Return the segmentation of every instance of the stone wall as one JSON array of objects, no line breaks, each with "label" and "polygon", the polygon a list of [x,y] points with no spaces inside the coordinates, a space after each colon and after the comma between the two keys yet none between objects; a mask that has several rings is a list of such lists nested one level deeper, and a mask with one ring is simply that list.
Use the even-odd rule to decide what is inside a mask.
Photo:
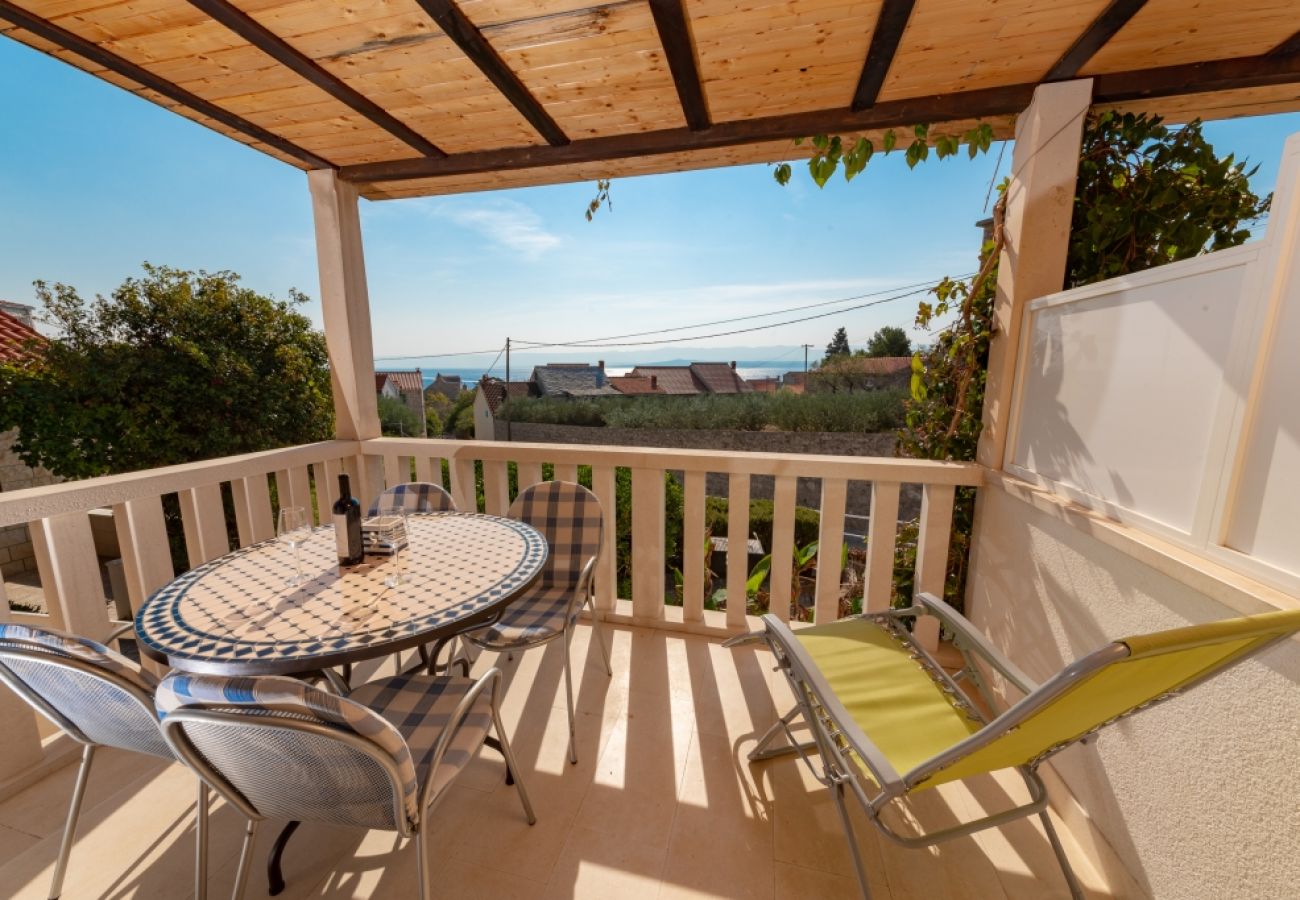
[{"label": "stone wall", "polygon": [[[17,431],[10,430],[0,434],[0,493],[56,483],[61,479],[41,468],[33,469],[24,464],[12,450]],[[0,575],[8,577],[35,570],[36,566],[33,549],[25,525],[0,528]]]},{"label": "stone wall", "polygon": [[[892,433],[848,433],[631,429],[524,423],[513,423],[513,440],[521,442],[652,447],[868,457],[894,457],[896,440]],[[846,512],[849,517],[846,526],[850,532],[865,533],[870,509],[871,483],[854,481],[849,484]],[[798,483],[797,505],[818,509],[820,505],[820,480],[801,478]],[[904,485],[900,502],[900,521],[919,516],[920,492],[918,485]],[[773,477],[756,476],[751,479],[751,498],[772,499]],[[707,493],[712,496],[727,496],[726,474],[710,473],[707,480]],[[495,422],[496,440],[506,441],[506,423]]]}]

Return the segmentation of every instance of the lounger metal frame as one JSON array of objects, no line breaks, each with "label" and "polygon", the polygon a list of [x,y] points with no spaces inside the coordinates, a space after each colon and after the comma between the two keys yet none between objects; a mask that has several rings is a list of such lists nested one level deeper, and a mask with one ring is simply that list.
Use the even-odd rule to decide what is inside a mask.
[{"label": "lounger metal frame", "polygon": [[[878,623],[903,645],[963,712],[987,726],[906,773],[898,773],[841,704],[802,645],[785,623],[770,614],[762,617],[766,630],[730,639],[729,646],[764,640],[771,648],[796,697],[796,705],[764,733],[749,757],[751,763],[797,753],[817,780],[831,791],[847,840],[863,898],[871,898],[866,873],[844,796],[850,791],[882,834],[907,848],[920,848],[1002,825],[1026,816],[1038,815],[1073,897],[1082,900],[1085,895],[1047,812],[1048,792],[1037,770],[1044,761],[1069,746],[1087,741],[1098,729],[1185,692],[1223,671],[1219,668],[1128,711],[1071,740],[1050,747],[1027,764],[1016,768],[1030,791],[1029,803],[933,832],[902,834],[883,818],[886,811],[935,774],[1005,735],[1091,674],[1131,655],[1123,643],[1111,643],[1071,664],[1039,686],[993,648],[992,644],[964,617],[934,595],[920,593],[911,607],[858,616]],[[950,676],[928,651],[916,643],[903,620],[932,614],[949,630],[965,664],[956,676]],[[998,705],[984,681],[977,663],[982,661],[1027,697],[991,722],[967,697],[959,683],[969,681],[991,709]],[[801,715],[815,739],[801,743],[792,732],[791,723]],[[850,755],[856,756],[866,768],[879,791],[869,794]],[[785,736],[786,746],[771,746],[777,736]],[[1261,646],[1255,653],[1288,638],[1284,636]],[[820,757],[820,767],[808,755],[814,749]],[[1254,653],[1228,663],[1234,666]]]}]

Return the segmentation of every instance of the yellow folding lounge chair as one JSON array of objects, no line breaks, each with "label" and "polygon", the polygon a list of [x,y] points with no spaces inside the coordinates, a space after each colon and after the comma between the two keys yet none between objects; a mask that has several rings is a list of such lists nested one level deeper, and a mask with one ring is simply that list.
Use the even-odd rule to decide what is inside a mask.
[{"label": "yellow folding lounge chair", "polygon": [[[1117,720],[1183,692],[1299,631],[1300,611],[1280,611],[1120,639],[1076,661],[1039,686],[996,651],[969,621],[936,597],[921,593],[912,608],[860,616],[794,631],[771,614],[763,617],[764,630],[728,641],[729,646],[765,639],[794,690],[797,705],[767,730],[749,757],[752,762],[797,753],[832,794],[848,840],[863,898],[870,898],[866,875],[844,799],[850,790],[882,833],[906,847],[923,847],[1038,813],[1075,899],[1084,895],[1046,812],[1047,792],[1036,770],[1050,756]],[[881,817],[890,806],[916,792],[944,783],[1009,768],[1019,771],[1032,797],[1027,804],[930,833],[901,834]],[[953,677],[912,640],[902,617],[933,615],[953,634],[965,666]],[[969,682],[995,708],[976,662],[994,670],[1026,696],[990,722],[966,697],[958,683]],[[800,715],[810,727],[814,740],[800,744],[790,729]],[[817,766],[807,753],[815,749],[821,764]]]}]

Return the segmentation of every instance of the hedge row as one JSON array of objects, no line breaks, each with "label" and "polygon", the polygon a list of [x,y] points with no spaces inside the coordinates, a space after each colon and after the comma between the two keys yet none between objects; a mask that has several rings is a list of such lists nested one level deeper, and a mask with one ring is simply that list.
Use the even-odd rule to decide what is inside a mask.
[{"label": "hedge row", "polygon": [[905,390],[885,390],[842,394],[759,393],[738,395],[703,395],[692,397],[615,397],[586,399],[526,398],[512,399],[504,408],[502,416],[516,422],[600,427],[658,429],[758,431],[768,428],[790,432],[850,432],[861,433],[889,431],[902,426]]}]

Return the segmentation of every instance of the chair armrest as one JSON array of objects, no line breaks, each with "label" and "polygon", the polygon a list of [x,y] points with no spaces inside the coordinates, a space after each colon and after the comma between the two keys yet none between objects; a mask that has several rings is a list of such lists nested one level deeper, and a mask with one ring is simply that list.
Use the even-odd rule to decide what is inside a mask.
[{"label": "chair armrest", "polygon": [[933,594],[921,592],[916,594],[915,599],[924,609],[927,614],[935,617],[954,634],[959,647],[974,652],[1020,691],[1027,694],[1032,692],[1039,686],[996,649],[988,639],[971,622],[942,600]]},{"label": "chair armrest", "polygon": [[[430,776],[436,771],[456,735],[464,723],[475,703],[484,690],[490,689],[492,693],[492,707],[494,717],[498,707],[501,675],[501,669],[493,667],[475,681],[453,712],[437,741],[427,771]],[[430,793],[434,780],[430,777],[420,785],[419,809],[423,812],[437,796]]]},{"label": "chair armrest", "polygon": [[590,557],[581,571],[569,600],[566,612],[566,622],[581,611],[582,604],[589,596],[593,596],[594,586],[593,578],[595,565],[599,555]]}]

